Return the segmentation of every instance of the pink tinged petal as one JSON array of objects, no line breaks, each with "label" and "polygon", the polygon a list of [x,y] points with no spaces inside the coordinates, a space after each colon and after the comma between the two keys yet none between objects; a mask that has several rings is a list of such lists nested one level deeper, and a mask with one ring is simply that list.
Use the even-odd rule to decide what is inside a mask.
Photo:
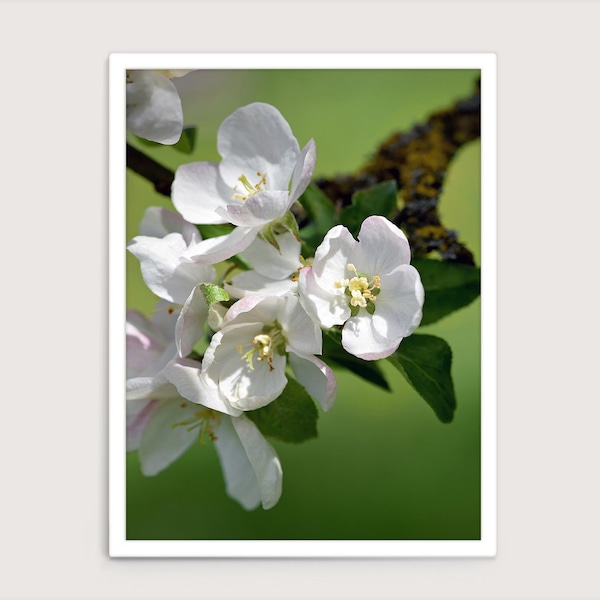
[{"label": "pink tinged petal", "polygon": [[218,208],[226,206],[232,195],[220,179],[217,164],[208,162],[195,162],[180,166],[176,171],[171,192],[173,204],[179,213],[190,223],[201,224],[218,224],[228,222],[216,212]]},{"label": "pink tinged petal", "polygon": [[128,76],[134,81],[126,84],[127,100],[127,129],[134,134],[149,140],[164,144],[174,144],[179,140],[183,127],[183,114],[181,102],[177,89],[167,77],[152,71],[131,71]]},{"label": "pink tinged petal", "polygon": [[422,309],[424,301],[424,290],[418,271],[411,265],[403,265],[391,274],[382,277],[382,287],[375,304],[375,311],[372,316],[374,329],[383,336],[389,339],[403,338],[411,334],[420,324],[422,317]]},{"label": "pink tinged petal", "polygon": [[304,309],[301,304],[298,297],[294,295],[285,296],[285,303],[279,313],[278,319],[288,343],[288,348],[306,354],[321,354],[322,350],[322,333],[319,327],[311,318]]},{"label": "pink tinged petal", "polygon": [[217,134],[217,148],[223,159],[219,167],[220,174],[225,182],[232,188],[239,183],[236,178],[244,174],[254,186],[257,172],[267,175],[266,190],[288,190],[291,177],[295,167],[300,150],[298,143],[289,125],[275,107],[262,103],[254,103],[238,109],[223,121]]},{"label": "pink tinged petal", "polygon": [[205,377],[202,372],[202,363],[189,359],[179,359],[173,362],[165,372],[166,376],[176,389],[178,394],[192,403],[197,405],[201,405],[219,412],[235,416],[241,414],[241,410],[231,406],[229,402],[224,398],[214,386],[209,385]]},{"label": "pink tinged petal", "polygon": [[262,227],[238,227],[228,234],[204,240],[193,246],[189,247],[182,257],[199,264],[214,264],[230,258],[234,255],[246,249],[256,237],[260,231]]},{"label": "pink tinged petal", "polygon": [[239,204],[235,203],[230,203],[224,208],[217,209],[217,212],[231,223],[240,227],[262,227],[279,218],[284,216],[291,205],[289,193],[286,191],[263,191],[250,196],[246,201]]},{"label": "pink tinged petal", "polygon": [[180,233],[185,241],[187,245],[201,241],[201,237],[197,227],[185,220],[180,214],[162,207],[149,207],[146,210],[140,226],[140,235],[152,237],[162,238],[171,233]]},{"label": "pink tinged petal", "polygon": [[155,409],[159,404],[159,400],[135,400],[126,402],[126,443],[127,453],[138,449],[142,434]]},{"label": "pink tinged petal", "polygon": [[312,178],[316,164],[316,144],[312,138],[302,150],[299,156],[292,176],[291,185],[291,203],[295,202],[304,192],[308,186]]},{"label": "pink tinged petal", "polygon": [[351,315],[347,297],[343,294],[335,294],[329,293],[322,289],[316,282],[312,268],[305,268],[300,271],[298,285],[300,302],[306,311],[316,323],[325,328],[329,328],[335,325],[343,324]]},{"label": "pink tinged petal", "polygon": [[[228,323],[243,313],[247,313],[256,307],[260,303],[264,301],[264,297],[260,296],[249,296],[239,300],[231,306],[224,318],[224,324]],[[273,310],[273,318],[275,318],[276,306]],[[258,319],[254,319],[255,322]]]},{"label": "pink tinged petal", "polygon": [[269,509],[276,505],[280,498],[282,490],[282,468],[277,454],[258,429],[246,416],[231,419],[223,419],[216,433],[215,446],[219,455],[228,495],[237,501],[247,510],[255,509],[261,502],[264,509]]},{"label": "pink tinged petal", "polygon": [[[200,282],[212,282],[215,277],[215,270],[203,262],[184,260],[184,256],[189,251],[181,233],[172,233],[162,238],[139,236],[133,239],[127,246],[128,250],[140,260],[142,276],[149,289],[161,298],[177,304],[183,304],[196,284]],[[205,242],[200,242],[192,247],[196,247]]]},{"label": "pink tinged petal", "polygon": [[320,404],[324,411],[327,412],[332,408],[336,398],[337,390],[337,382],[334,374],[330,367],[313,355],[304,355],[290,351],[289,356],[289,361],[295,376],[298,381],[306,390],[311,397]]},{"label": "pink tinged petal", "polygon": [[351,254],[358,244],[349,231],[343,225],[338,225],[331,229],[326,235],[323,241],[316,250],[312,268],[315,280],[323,289],[327,293],[338,295],[343,295],[343,289],[335,288],[334,282],[347,277],[352,274],[346,269]]},{"label": "pink tinged petal", "polygon": [[370,315],[366,311],[362,311],[356,316],[351,318],[346,322],[342,331],[342,345],[346,351],[355,356],[364,360],[375,360],[388,357],[396,350],[402,338],[392,340],[388,339],[378,333],[374,326]]},{"label": "pink tinged petal", "polygon": [[279,246],[279,250],[269,243],[258,237],[251,244],[243,253],[243,257],[253,268],[258,273],[263,276],[272,280],[280,280],[289,278],[290,275],[296,272],[301,265],[300,258],[301,248],[301,244],[292,233],[286,232],[275,236]]},{"label": "pink tinged petal", "polygon": [[204,327],[207,321],[208,315],[208,307],[200,288],[200,286],[196,286],[182,307],[181,312],[176,324],[175,333],[176,343],[179,357],[185,357],[190,354],[194,346],[204,336]]},{"label": "pink tinged petal", "polygon": [[277,319],[284,306],[284,299],[279,297],[248,296],[239,300],[232,305],[225,317],[225,323],[228,324],[235,320],[236,325],[244,323],[253,325],[262,328],[263,325],[270,325]]},{"label": "pink tinged petal", "polygon": [[410,248],[406,237],[403,232],[386,218],[379,216],[370,216],[363,221],[358,237],[359,241],[358,246],[352,254],[350,262],[354,264],[358,270],[364,272],[369,276],[377,275],[382,276],[390,273],[401,265],[410,263]]},{"label": "pink tinged petal", "polygon": [[126,318],[126,363],[127,377],[130,378],[139,375],[150,365],[157,361],[163,353],[165,347],[163,341],[157,336],[153,335],[152,326],[151,322],[143,315],[137,311],[128,310]]},{"label": "pink tinged petal", "polygon": [[224,288],[232,297],[239,298],[243,298],[247,296],[257,295],[266,297],[269,296],[282,296],[291,292],[297,288],[297,283],[290,279],[274,280],[263,276],[254,271],[246,271],[232,277],[231,284],[224,283]]},{"label": "pink tinged petal", "polygon": [[138,452],[142,473],[147,476],[154,476],[170,465],[178,458],[197,440],[199,433],[199,427],[194,428],[190,425],[178,424],[193,418],[198,410],[197,406],[179,399],[164,400],[153,412],[152,417],[146,425],[139,444]]}]

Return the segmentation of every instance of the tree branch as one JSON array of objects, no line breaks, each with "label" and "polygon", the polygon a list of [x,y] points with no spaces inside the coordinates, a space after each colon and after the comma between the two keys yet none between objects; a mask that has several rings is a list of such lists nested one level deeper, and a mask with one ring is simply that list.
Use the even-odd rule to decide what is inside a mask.
[{"label": "tree branch", "polygon": [[168,197],[171,195],[171,186],[174,179],[174,173],[151,158],[127,143],[126,155],[127,167],[153,183],[157,192]]}]

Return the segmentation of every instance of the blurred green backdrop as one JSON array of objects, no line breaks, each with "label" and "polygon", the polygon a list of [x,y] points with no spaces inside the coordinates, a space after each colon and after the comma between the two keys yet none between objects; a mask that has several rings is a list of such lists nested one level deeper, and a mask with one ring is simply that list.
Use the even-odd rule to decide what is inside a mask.
[{"label": "blurred green backdrop", "polygon": [[[319,417],[319,438],[297,445],[270,440],[281,458],[284,474],[283,496],[273,509],[247,512],[226,495],[217,455],[212,445],[197,445],[164,472],[150,479],[141,475],[137,454],[127,456],[127,539],[480,539],[480,300],[437,323],[417,330],[444,338],[453,350],[453,375],[458,406],[453,423],[444,425],[391,365],[382,363],[393,392],[380,391],[347,371],[337,370],[339,392],[334,410]],[[431,114],[472,93],[479,71],[461,70],[277,70],[233,71],[197,71],[177,80],[187,124],[199,127],[193,155],[184,155],[169,147],[149,147],[131,136],[128,141],[171,169],[194,160],[219,161],[215,139],[219,124],[237,108],[256,100],[276,105],[288,122],[302,147],[311,137],[316,141],[318,157],[315,176],[349,173],[358,168],[378,145],[392,133],[422,122]],[[480,145],[478,141],[464,145],[451,164],[439,208],[445,225],[455,230],[480,261]],[[146,180],[127,170],[127,240],[136,235],[146,206],[171,206],[169,199],[157,194]],[[144,285],[136,258],[127,254],[127,306],[149,314],[156,300]]]}]

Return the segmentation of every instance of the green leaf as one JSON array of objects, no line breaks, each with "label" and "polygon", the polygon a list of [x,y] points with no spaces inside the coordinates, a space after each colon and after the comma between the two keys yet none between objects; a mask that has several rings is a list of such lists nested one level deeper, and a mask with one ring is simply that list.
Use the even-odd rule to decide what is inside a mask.
[{"label": "green leaf", "polygon": [[335,209],[333,202],[315,184],[310,184],[300,198],[299,202],[306,212],[309,223],[300,231],[300,235],[308,250],[307,254],[313,254],[315,249],[321,242],[326,233],[336,224]]},{"label": "green leaf", "polygon": [[232,232],[235,227],[230,224],[210,224],[206,225],[196,225],[203,239],[208,239],[219,236],[225,235]]},{"label": "green leaf", "polygon": [[181,137],[177,143],[170,145],[166,145],[136,136],[137,139],[144,145],[152,147],[170,147],[184,154],[191,154],[194,148],[196,136],[196,127],[187,127],[182,130]]},{"label": "green leaf", "polygon": [[317,226],[320,233],[325,234],[335,223],[335,208],[333,203],[325,193],[314,184],[310,184],[299,199],[300,203],[305,210],[309,219]]},{"label": "green leaf", "polygon": [[338,365],[347,369],[357,376],[387,391],[392,391],[384,376],[377,362],[371,361],[365,361],[347,353],[340,344],[340,341],[329,335],[323,336],[323,355],[320,357],[331,366]]},{"label": "green leaf", "polygon": [[249,411],[245,413],[257,426],[263,434],[283,441],[298,443],[318,436],[316,424],[318,416],[318,411],[313,401],[302,386],[295,380],[288,376],[288,382],[281,396],[264,407],[253,411]]},{"label": "green leaf", "polygon": [[191,154],[194,148],[196,136],[196,127],[187,127],[183,129],[182,134],[179,141],[171,147],[184,154]]},{"label": "green leaf", "polygon": [[224,289],[217,285],[213,284],[201,284],[200,288],[206,302],[208,306],[209,305],[216,302],[224,302],[229,300],[230,298],[228,294]]},{"label": "green leaf", "polygon": [[398,349],[388,360],[401,372],[408,382],[426,401],[434,411],[439,420],[445,423],[452,422],[456,405],[456,401],[451,373],[452,352],[448,344],[442,339],[434,336],[414,334],[403,339]]},{"label": "green leaf", "polygon": [[480,295],[480,269],[472,266],[429,259],[416,259],[411,263],[420,273],[425,291],[425,300],[421,325],[426,325],[432,323],[469,304]]},{"label": "green leaf", "polygon": [[396,182],[392,180],[383,182],[365,190],[357,191],[352,197],[352,204],[341,210],[339,218],[340,223],[346,226],[352,234],[356,236],[364,219],[372,215],[379,215],[390,218],[397,206],[397,194],[398,192]]}]

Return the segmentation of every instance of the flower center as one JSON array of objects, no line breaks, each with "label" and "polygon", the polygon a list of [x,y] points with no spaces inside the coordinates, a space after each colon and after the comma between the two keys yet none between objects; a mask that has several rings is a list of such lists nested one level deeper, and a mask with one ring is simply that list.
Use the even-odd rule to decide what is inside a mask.
[{"label": "flower center", "polygon": [[251,184],[247,177],[243,174],[238,177],[238,182],[239,180],[245,190],[239,192],[237,184],[234,188],[234,193],[231,199],[234,200],[240,200],[244,202],[250,197],[263,190],[266,185],[266,179],[267,175],[257,171],[256,176],[259,177],[259,181],[254,185]]},{"label": "flower center", "polygon": [[370,279],[366,274],[357,272],[356,267],[350,263],[346,267],[350,272],[354,273],[354,277],[337,280],[333,284],[336,289],[342,289],[349,298],[349,303],[353,316],[357,313],[359,308],[366,308],[369,313],[373,314],[375,310],[375,303],[376,297],[380,292],[380,277],[375,275]]},{"label": "flower center", "polygon": [[[199,408],[193,415],[193,416],[185,420],[172,424],[171,428],[183,426],[187,427],[188,432],[198,428],[200,428],[199,437],[199,442],[204,445],[205,441],[205,437],[207,437],[214,442],[217,438],[214,432],[216,426],[220,424],[220,417],[218,413],[208,408]],[[180,408],[186,408],[189,403],[183,402]]]},{"label": "flower center", "polygon": [[252,341],[252,346],[247,352],[243,353],[243,348],[240,344],[237,349],[241,355],[241,359],[245,360],[251,370],[254,371],[253,358],[255,354],[258,362],[266,361],[270,372],[274,370],[272,363],[274,351],[281,355],[285,353],[285,348],[287,341],[278,323],[276,323],[270,327],[264,327],[262,332],[254,337]]}]

